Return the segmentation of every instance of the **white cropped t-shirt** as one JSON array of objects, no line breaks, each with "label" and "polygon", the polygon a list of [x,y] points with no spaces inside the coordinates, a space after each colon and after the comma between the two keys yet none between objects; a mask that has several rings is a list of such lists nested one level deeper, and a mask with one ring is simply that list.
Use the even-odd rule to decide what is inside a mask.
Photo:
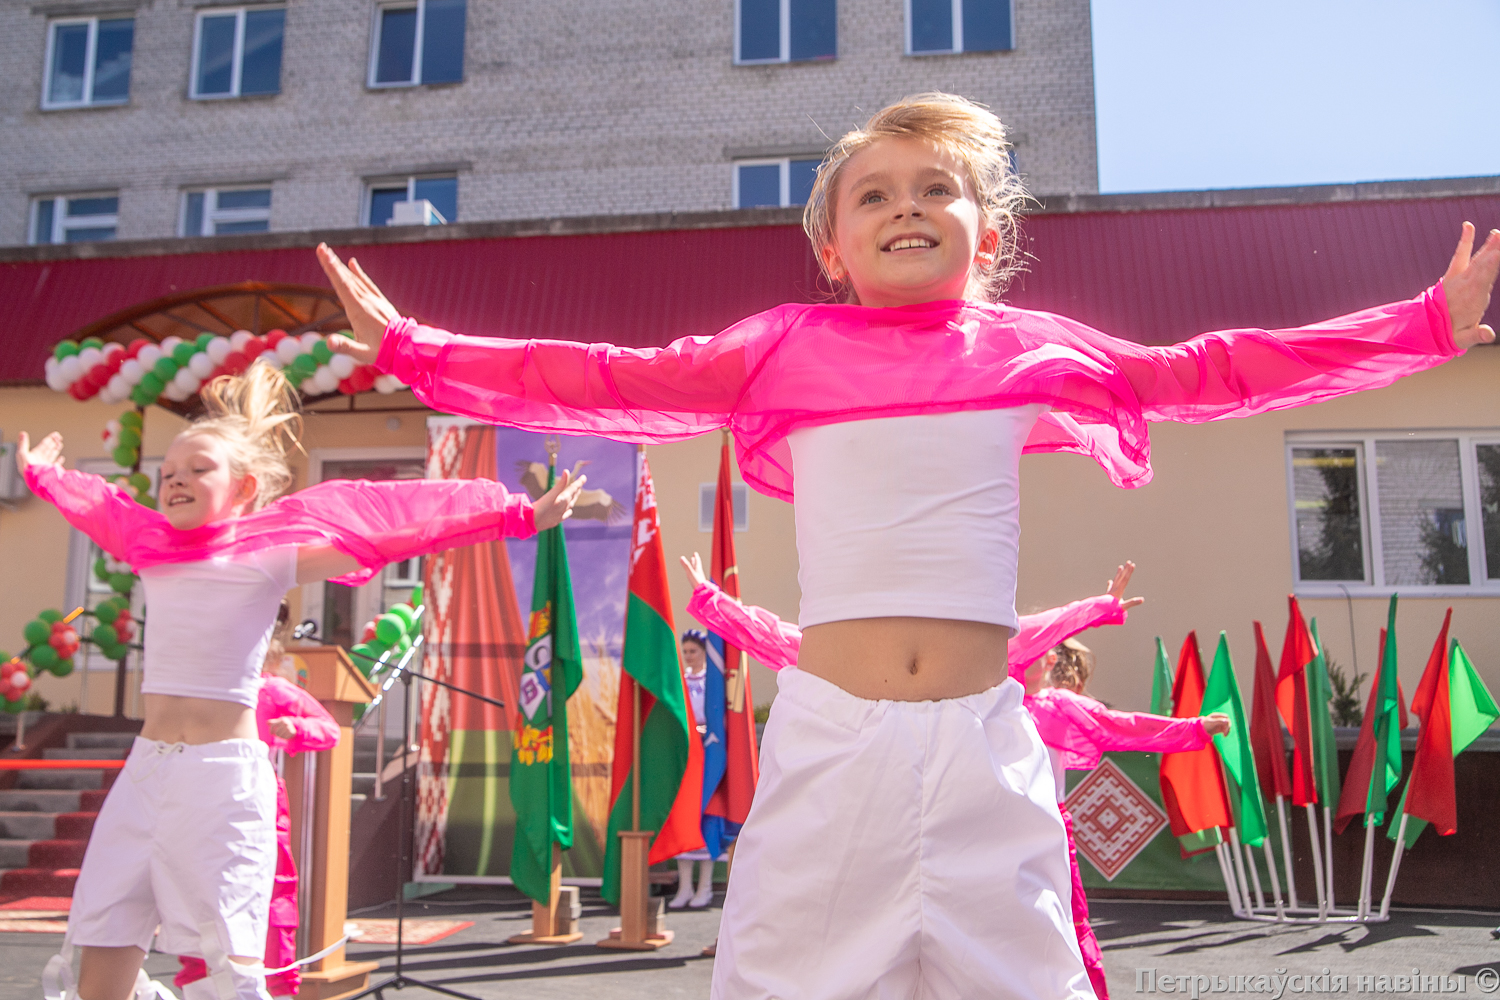
[{"label": "white cropped t-shirt", "polygon": [[1019,543],[1019,460],[1025,443],[1044,406],[1025,407],[867,419],[799,429],[788,436],[794,462],[796,527],[801,595],[800,624],[803,628],[832,621],[901,616],[977,621],[1016,628],[1015,593]]},{"label": "white cropped t-shirt", "polygon": [[296,584],[297,547],[285,546],[208,560],[153,566],[140,571],[147,607],[142,692],[234,702],[252,708],[256,707],[263,663],[282,597]]}]

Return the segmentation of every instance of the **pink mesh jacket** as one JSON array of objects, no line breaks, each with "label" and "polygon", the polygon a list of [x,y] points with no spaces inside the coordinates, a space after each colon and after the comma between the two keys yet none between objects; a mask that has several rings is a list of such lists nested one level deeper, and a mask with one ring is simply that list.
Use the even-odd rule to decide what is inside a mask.
[{"label": "pink mesh jacket", "polygon": [[728,426],[734,434],[744,480],[769,496],[792,498],[793,477],[787,436],[793,429],[864,418],[1047,404],[1025,447],[1028,452],[1065,451],[1093,457],[1119,487],[1136,487],[1150,481],[1148,421],[1201,422],[1297,406],[1391,383],[1458,354],[1440,284],[1416,297],[1288,331],[1240,330],[1210,333],[1171,346],[1149,347],[1111,337],[1064,317],[997,304],[943,301],[897,308],[786,304],[753,316],[714,336],[685,338],[657,349],[627,349],[604,344],[459,336],[399,318],[387,327],[376,366],[407,383],[421,401],[440,411],[536,431],[598,435],[631,442],[668,442]]}]

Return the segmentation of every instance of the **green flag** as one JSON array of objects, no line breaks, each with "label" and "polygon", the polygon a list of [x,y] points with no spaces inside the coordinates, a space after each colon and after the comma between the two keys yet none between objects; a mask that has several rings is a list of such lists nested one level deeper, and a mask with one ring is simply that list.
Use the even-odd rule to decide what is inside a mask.
[{"label": "green flag", "polygon": [[1316,654],[1307,671],[1309,713],[1311,717],[1311,739],[1313,754],[1313,767],[1319,804],[1332,809],[1337,809],[1341,792],[1336,739],[1331,716],[1331,702],[1333,695],[1325,654],[1318,634],[1317,619],[1309,620]]},{"label": "green flag", "polygon": [[1168,717],[1173,715],[1172,693],[1174,678],[1167,651],[1161,638],[1156,637],[1156,656],[1153,677],[1153,685],[1151,705],[1151,714]]},{"label": "green flag", "polygon": [[1218,712],[1228,715],[1231,722],[1230,734],[1217,734],[1212,738],[1224,764],[1229,785],[1228,794],[1242,843],[1257,847],[1263,843],[1267,832],[1265,813],[1243,706],[1228,647],[1226,634],[1222,632],[1206,684],[1200,715],[1207,715]]},{"label": "green flag", "polygon": [[[509,789],[517,819],[510,871],[515,886],[536,902],[550,902],[552,843],[568,850],[573,844],[572,790],[566,703],[582,681],[583,672],[571,580],[562,525],[539,532],[527,648],[519,687],[520,731],[513,733]],[[554,484],[556,468],[549,466],[548,489]]]},{"label": "green flag", "polygon": [[1382,825],[1388,806],[1388,796],[1400,779],[1402,768],[1400,725],[1399,721],[1400,701],[1397,679],[1397,648],[1395,631],[1397,596],[1392,594],[1389,606],[1387,628],[1378,688],[1375,699],[1375,717],[1372,728],[1375,740],[1375,759],[1372,767],[1365,811],[1365,825]]}]

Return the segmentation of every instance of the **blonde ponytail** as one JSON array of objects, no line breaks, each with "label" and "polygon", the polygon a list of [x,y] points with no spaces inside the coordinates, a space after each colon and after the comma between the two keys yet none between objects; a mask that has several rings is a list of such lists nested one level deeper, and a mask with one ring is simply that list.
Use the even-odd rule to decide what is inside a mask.
[{"label": "blonde ponytail", "polygon": [[1050,680],[1053,686],[1071,690],[1082,695],[1093,670],[1093,656],[1090,650],[1077,640],[1069,638],[1053,649],[1058,659],[1050,671]]},{"label": "blonde ponytail", "polygon": [[194,422],[184,434],[212,434],[224,442],[229,453],[232,474],[237,478],[253,475],[258,485],[251,509],[258,509],[288,489],[293,479],[287,458],[290,449],[298,448],[302,422],[294,389],[282,373],[264,364],[253,364],[243,375],[219,377],[199,389],[206,416]]}]

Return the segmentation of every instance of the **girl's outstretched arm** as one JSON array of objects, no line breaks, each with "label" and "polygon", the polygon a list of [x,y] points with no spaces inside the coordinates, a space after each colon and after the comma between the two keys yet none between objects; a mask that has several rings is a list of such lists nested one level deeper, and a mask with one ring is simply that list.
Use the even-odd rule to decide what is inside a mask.
[{"label": "girl's outstretched arm", "polygon": [[1110,751],[1180,752],[1200,749],[1208,744],[1213,734],[1229,732],[1229,719],[1221,714],[1200,717],[1176,718],[1111,710],[1093,698],[1060,688],[1047,688],[1037,694],[1028,696],[1025,703],[1035,722],[1043,742],[1063,751],[1065,768],[1090,769],[1097,766],[1103,753]]},{"label": "girl's outstretched arm", "polygon": [[463,336],[420,325],[400,315],[353,259],[347,268],[326,246],[319,246],[319,260],[341,300],[358,341],[333,337],[331,347],[373,363],[380,370],[397,376],[421,401],[440,411],[537,431],[603,434],[619,440],[662,442],[688,438],[725,425],[747,379],[746,342],[778,321],[755,316],[716,336],[683,338],[664,348],[632,349],[605,344]]},{"label": "girl's outstretched arm", "polygon": [[1127,560],[1110,581],[1104,594],[1039,613],[1019,617],[1017,632],[1009,641],[1008,660],[1010,675],[1023,684],[1026,668],[1062,641],[1094,627],[1124,623],[1129,609],[1144,603],[1143,597],[1124,599],[1124,593],[1136,567],[1134,563]]},{"label": "girl's outstretched arm", "polygon": [[54,505],[70,524],[87,535],[114,558],[128,561],[127,551],[130,540],[147,528],[158,528],[168,525],[165,516],[138,503],[122,489],[99,476],[63,468],[63,438],[54,431],[32,448],[25,431],[18,435],[16,454],[17,465],[31,491]]},{"label": "girl's outstretched arm", "polygon": [[778,671],[796,665],[800,648],[801,630],[762,608],[744,605],[727,595],[703,575],[700,557],[695,552],[691,559],[683,557],[681,562],[695,585],[686,611],[709,629],[769,668]]},{"label": "girl's outstretched arm", "polygon": [[340,726],[318,700],[295,684],[278,677],[268,677],[263,682],[257,707],[257,720],[262,740],[275,748],[282,749],[289,753],[314,752],[330,749],[338,743]]}]

